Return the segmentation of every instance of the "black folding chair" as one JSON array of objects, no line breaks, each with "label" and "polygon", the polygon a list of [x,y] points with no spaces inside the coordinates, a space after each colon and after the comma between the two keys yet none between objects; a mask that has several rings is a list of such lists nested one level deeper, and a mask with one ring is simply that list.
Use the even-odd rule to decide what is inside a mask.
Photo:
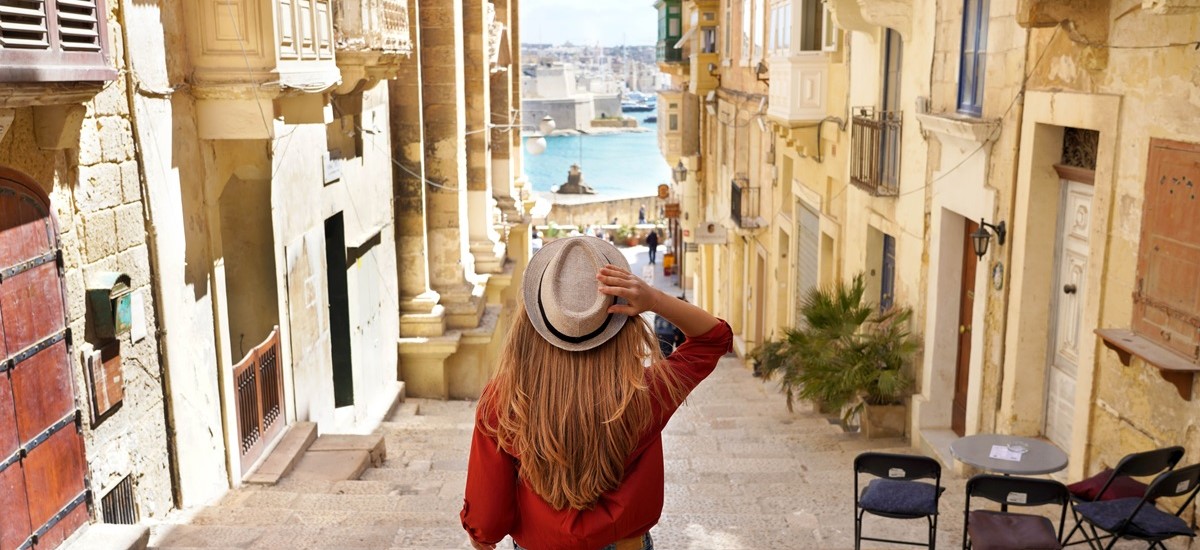
[{"label": "black folding chair", "polygon": [[[963,550],[1021,550],[1026,549],[1061,550],[1060,538],[1065,522],[1070,495],[1066,486],[1055,480],[982,474],[973,477],[967,482],[963,542]],[[1044,516],[1004,511],[971,510],[972,496],[1000,503],[1006,509],[1010,506],[1029,507],[1055,505],[1059,507],[1057,529],[1052,521]]]},{"label": "black folding chair", "polygon": [[[1114,500],[1124,498],[1139,498],[1145,495],[1148,486],[1132,477],[1146,477],[1173,470],[1184,454],[1184,449],[1179,446],[1172,446],[1127,455],[1120,460],[1114,468],[1104,470],[1084,480],[1069,485],[1073,504],[1077,505],[1081,503]],[[1073,506],[1074,526],[1063,541],[1064,546],[1089,543],[1089,540],[1097,542],[1103,538],[1093,530],[1091,537],[1083,527],[1083,521]],[[1073,543],[1069,541],[1077,531],[1081,532],[1084,538]]]},{"label": "black folding chair", "polygon": [[[940,485],[941,466],[936,460],[922,456],[866,452],[857,456],[854,461],[855,527],[855,550],[860,549],[862,540],[921,546],[926,546],[932,550],[935,548],[939,498],[944,490]],[[863,536],[863,517],[868,513],[883,517],[899,519],[911,519],[926,518],[928,526],[928,542],[907,541]],[[875,476],[863,489],[859,489],[860,474]],[[933,484],[914,480],[933,479]]]},{"label": "black folding chair", "polygon": [[[1112,536],[1105,548],[1111,549],[1120,538],[1146,541],[1149,548],[1165,549],[1163,541],[1179,536],[1195,537],[1196,533],[1180,515],[1191,504],[1200,488],[1200,463],[1159,474],[1151,483],[1142,498],[1128,498],[1075,504],[1075,510],[1088,526],[1108,533]],[[1185,501],[1173,514],[1158,509],[1154,503],[1159,498],[1185,497]],[[1089,539],[1089,545],[1093,548],[1100,548],[1099,541]]]}]

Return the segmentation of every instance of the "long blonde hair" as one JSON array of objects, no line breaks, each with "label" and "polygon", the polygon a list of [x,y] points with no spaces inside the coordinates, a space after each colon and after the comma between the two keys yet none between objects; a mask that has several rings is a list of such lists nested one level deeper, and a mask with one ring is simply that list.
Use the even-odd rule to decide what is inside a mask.
[{"label": "long blonde hair", "polygon": [[522,307],[504,345],[498,370],[479,403],[485,432],[496,438],[502,449],[519,459],[519,476],[541,497],[558,511],[568,507],[579,510],[590,508],[602,494],[618,487],[624,477],[626,460],[650,425],[652,413],[649,388],[651,383],[664,389],[656,393],[666,406],[678,404],[684,394],[677,375],[665,364],[653,333],[641,316],[633,316],[611,340],[588,351],[566,351],[551,345],[537,333]]}]

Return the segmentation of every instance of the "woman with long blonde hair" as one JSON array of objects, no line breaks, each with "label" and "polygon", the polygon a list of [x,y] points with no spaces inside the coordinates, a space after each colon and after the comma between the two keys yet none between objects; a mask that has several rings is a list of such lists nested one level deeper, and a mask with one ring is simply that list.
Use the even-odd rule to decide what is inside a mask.
[{"label": "woman with long blonde hair", "polygon": [[[460,517],[475,549],[489,549],[510,533],[519,549],[648,550],[654,548],[649,533],[662,514],[664,477],[661,431],[686,396],[713,371],[719,358],[729,350],[732,336],[727,324],[697,307],[659,291],[631,273],[622,252],[600,238],[578,237],[551,241],[532,257],[522,282],[521,304],[504,346],[497,371],[479,400],[469,461],[465,500]],[[646,310],[667,318],[688,337],[669,357],[662,357],[654,335],[641,315]]]}]

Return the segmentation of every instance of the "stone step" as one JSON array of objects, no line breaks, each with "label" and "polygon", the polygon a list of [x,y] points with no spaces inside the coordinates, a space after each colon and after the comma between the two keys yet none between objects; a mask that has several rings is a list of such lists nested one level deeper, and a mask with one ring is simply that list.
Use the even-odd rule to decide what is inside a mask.
[{"label": "stone step", "polygon": [[327,434],[319,437],[310,445],[287,476],[288,479],[325,481],[338,481],[356,479],[369,467],[381,465],[386,459],[387,452],[384,437],[379,434],[359,435],[337,434]]},{"label": "stone step", "polygon": [[63,544],[59,550],[145,550],[148,544],[150,533],[149,527],[142,525],[123,525],[99,523],[86,525]]},{"label": "stone step", "polygon": [[384,421],[385,423],[403,420],[404,419],[420,415],[421,399],[411,398],[407,398],[400,403]]},{"label": "stone step", "polygon": [[317,437],[317,424],[310,422],[296,422],[289,427],[280,441],[261,464],[244,478],[244,483],[258,485],[274,485],[281,478],[291,472],[303,454]]},{"label": "stone step", "polygon": [[318,437],[308,449],[307,453],[349,451],[364,451],[368,453],[371,466],[378,466],[386,460],[387,454],[384,436],[379,434],[359,435],[327,434]]},{"label": "stone step", "polygon": [[170,530],[157,535],[155,548],[312,548],[321,545],[321,541],[339,541],[338,548],[383,548],[394,547],[400,526],[394,524],[377,526],[327,524],[329,525],[315,525],[288,524],[290,525],[266,527],[243,525],[231,526],[219,525],[207,526],[185,525],[172,526]]}]

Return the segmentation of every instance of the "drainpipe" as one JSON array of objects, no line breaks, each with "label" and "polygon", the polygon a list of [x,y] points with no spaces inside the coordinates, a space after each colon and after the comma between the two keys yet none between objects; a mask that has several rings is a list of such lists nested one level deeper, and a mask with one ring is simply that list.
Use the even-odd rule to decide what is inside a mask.
[{"label": "drainpipe", "polygon": [[[156,328],[155,332],[160,380],[163,402],[163,410],[169,473],[172,483],[171,493],[173,507],[177,509],[181,507],[182,500],[179,467],[174,444],[175,432],[172,414],[172,400],[167,365],[167,331],[162,325],[164,317],[162,313],[163,303],[160,286],[155,283],[160,264],[157,249],[157,231],[150,206],[149,186],[147,180],[145,163],[141,145],[135,93],[141,92],[140,85],[135,76],[133,68],[128,30],[127,7],[122,3],[116,13],[121,32],[126,69],[124,74],[131,129],[134,135],[135,160],[138,168],[140,197],[146,234],[150,272],[150,289],[154,302]],[[175,90],[170,89],[165,91],[145,91],[146,95],[167,100]]]}]

